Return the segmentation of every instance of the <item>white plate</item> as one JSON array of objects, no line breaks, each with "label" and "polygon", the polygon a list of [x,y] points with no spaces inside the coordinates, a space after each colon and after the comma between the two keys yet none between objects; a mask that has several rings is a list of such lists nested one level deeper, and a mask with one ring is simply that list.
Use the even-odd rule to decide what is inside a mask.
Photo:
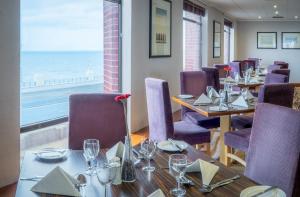
[{"label": "white plate", "polygon": [[66,158],[68,153],[68,150],[64,149],[54,149],[46,148],[48,149],[43,149],[40,151],[35,153],[36,157],[41,160],[50,161],[57,160],[61,160]]},{"label": "white plate", "polygon": [[[175,152],[179,151],[177,147],[173,145],[172,144],[171,142],[167,141],[161,141],[163,142],[159,142],[157,145],[158,148],[162,150],[171,152]],[[187,148],[188,146],[188,144],[187,143],[183,141],[173,140],[174,142],[175,143],[183,149],[183,150]]]},{"label": "white plate", "polygon": [[178,95],[178,98],[185,99],[193,98],[193,95],[185,94],[181,94],[183,95]]},{"label": "white plate", "polygon": [[[250,197],[255,195],[265,190],[271,186],[252,186],[254,187],[249,187],[245,189],[241,192],[240,197]],[[258,196],[263,197],[286,197],[286,196],[285,192],[278,188],[270,191],[264,194]]]}]

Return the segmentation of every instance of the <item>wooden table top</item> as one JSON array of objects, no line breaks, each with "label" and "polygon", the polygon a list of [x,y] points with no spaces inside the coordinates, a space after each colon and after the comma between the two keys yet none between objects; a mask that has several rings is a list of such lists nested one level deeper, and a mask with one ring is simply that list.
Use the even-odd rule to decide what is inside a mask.
[{"label": "wooden table top", "polygon": [[[152,173],[146,173],[140,168],[147,163],[142,162],[136,169],[137,181],[133,183],[125,183],[116,186],[114,185],[107,191],[114,197],[135,197],[133,196],[141,197],[145,197],[147,196],[159,188],[163,191],[166,196],[170,196],[169,191],[176,186],[176,180],[169,173],[167,168],[168,166],[168,160],[169,154],[165,152],[158,150],[152,163],[157,169]],[[20,177],[30,177],[38,175],[44,176],[58,165],[71,175],[84,172],[86,168],[86,164],[82,155],[82,151],[70,151],[70,153],[67,160],[59,163],[43,163],[36,160],[34,154],[31,152],[27,152],[24,157]],[[246,177],[240,174],[241,178],[230,184],[216,189],[212,192],[204,195],[199,190],[200,186],[202,185],[200,173],[187,173],[187,176],[195,182],[196,186],[185,187],[187,192],[186,196],[192,197],[197,196],[216,197],[220,196],[225,197],[238,197],[241,191],[247,187],[256,185],[255,183]],[[86,193],[88,197],[104,196],[104,187],[100,185],[95,176],[88,178],[88,185],[86,188]],[[29,181],[21,181],[19,180],[17,188],[16,197],[35,197],[39,195],[30,191],[31,187],[37,182]],[[214,163],[221,167],[212,181],[212,183],[228,178],[230,178],[238,174],[235,170],[226,167],[217,161]],[[190,161],[193,161],[199,158],[208,161],[212,160],[208,156],[191,146],[189,146],[183,153],[187,154]],[[100,159],[103,158],[103,151],[100,155]],[[53,195],[41,195],[44,196],[55,196]]]},{"label": "wooden table top", "polygon": [[172,100],[175,102],[179,104],[195,111],[207,117],[220,116],[237,114],[246,113],[250,113],[255,111],[255,105],[251,105],[247,108],[241,108],[233,107],[235,108],[230,108],[226,111],[212,111],[208,109],[213,106],[218,106],[218,103],[214,104],[202,106],[196,106],[192,104],[195,102],[196,98],[186,99],[181,99],[173,95]]}]

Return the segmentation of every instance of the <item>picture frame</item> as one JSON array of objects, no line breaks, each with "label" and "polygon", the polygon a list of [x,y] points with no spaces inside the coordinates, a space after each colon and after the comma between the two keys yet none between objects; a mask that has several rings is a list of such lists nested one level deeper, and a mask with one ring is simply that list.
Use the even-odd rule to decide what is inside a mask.
[{"label": "picture frame", "polygon": [[172,37],[171,28],[172,30],[172,2],[169,0],[150,0],[150,18],[149,25],[150,23],[149,32],[149,58],[170,57],[171,57]]},{"label": "picture frame", "polygon": [[281,35],[281,48],[284,49],[300,49],[300,32],[282,32]]},{"label": "picture frame", "polygon": [[277,49],[277,32],[257,32],[257,49]]},{"label": "picture frame", "polygon": [[221,56],[221,23],[219,22],[214,20],[213,23],[213,58],[220,58]]}]

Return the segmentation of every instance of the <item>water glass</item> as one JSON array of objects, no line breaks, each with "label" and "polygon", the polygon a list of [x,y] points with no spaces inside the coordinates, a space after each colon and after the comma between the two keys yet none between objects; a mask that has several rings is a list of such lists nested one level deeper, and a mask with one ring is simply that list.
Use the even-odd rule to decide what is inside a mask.
[{"label": "water glass", "polygon": [[249,88],[242,88],[241,93],[244,99],[246,100],[247,99],[248,89]]},{"label": "water glass", "polygon": [[171,190],[171,194],[175,196],[182,196],[186,193],[185,189],[181,188],[181,183],[180,181],[183,176],[184,176],[187,165],[188,165],[187,156],[183,154],[174,154],[169,156],[169,170],[171,174],[172,175],[176,178],[177,184],[177,188],[175,188]]},{"label": "water glass", "polygon": [[149,139],[144,140],[141,144],[141,150],[143,151],[141,151],[147,160],[148,164],[147,166],[143,167],[143,170],[146,171],[151,172],[155,170],[155,167],[150,165],[152,164],[150,162],[151,159],[155,153],[156,148],[157,144],[156,141]]},{"label": "water glass", "polygon": [[107,163],[102,163],[100,164],[99,164],[96,170],[97,177],[100,184],[104,185],[105,189],[105,197],[106,197],[108,193],[107,192],[107,186],[110,186],[112,182],[115,178],[117,173],[117,167],[114,166]]},{"label": "water glass", "polygon": [[88,175],[93,175],[94,173],[94,169],[96,162],[96,157],[98,156],[100,149],[100,147],[99,140],[95,139],[86,139],[85,141],[84,139],[83,150],[84,150],[83,154],[86,161],[88,165],[88,169],[86,173]]}]

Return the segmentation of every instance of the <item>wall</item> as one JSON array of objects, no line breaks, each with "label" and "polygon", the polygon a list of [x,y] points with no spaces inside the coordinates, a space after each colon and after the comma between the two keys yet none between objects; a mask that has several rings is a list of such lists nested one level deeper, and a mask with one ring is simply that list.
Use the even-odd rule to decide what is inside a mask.
[{"label": "wall", "polygon": [[[262,64],[267,66],[271,64],[275,60],[280,60],[288,62],[290,64],[291,74],[291,81],[296,82],[300,82],[300,50],[293,50],[281,49],[281,32],[300,32],[300,22],[284,21],[285,22],[259,21],[239,21],[238,24],[238,32],[237,43],[238,59],[244,59],[250,57],[257,57],[262,59]],[[277,32],[277,49],[257,49],[257,32]]]},{"label": "wall", "polygon": [[19,75],[20,71],[19,66],[19,30],[20,23],[19,18],[19,0],[7,0],[5,1],[0,1],[0,75],[0,118],[0,187],[12,183],[16,181],[19,173],[20,156],[19,141],[20,136],[19,123]]}]

